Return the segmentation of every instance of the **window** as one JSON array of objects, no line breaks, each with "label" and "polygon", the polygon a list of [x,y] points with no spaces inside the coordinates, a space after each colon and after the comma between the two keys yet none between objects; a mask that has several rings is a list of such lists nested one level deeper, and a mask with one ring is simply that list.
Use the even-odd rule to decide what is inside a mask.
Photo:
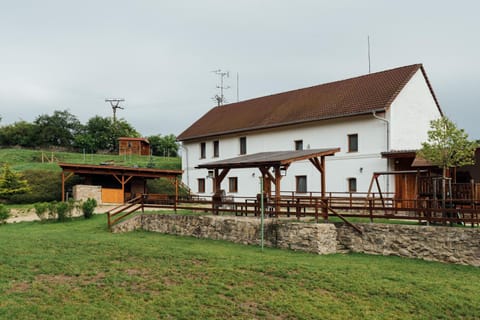
[{"label": "window", "polygon": [[295,143],[295,150],[303,150],[303,140],[297,140],[293,143]]},{"label": "window", "polygon": [[307,176],[296,176],[296,192],[299,193],[306,193],[307,191]]},{"label": "window", "polygon": [[348,178],[348,192],[356,192],[357,190],[357,179],[355,178]]},{"label": "window", "polygon": [[199,178],[198,180],[197,178],[198,186],[198,193],[204,193],[205,191],[205,179],[203,178]]},{"label": "window", "polygon": [[352,134],[348,135],[348,152],[357,152],[358,150],[358,134]]},{"label": "window", "polygon": [[240,154],[242,155],[247,154],[247,142],[246,137],[240,137]]},{"label": "window", "polygon": [[217,140],[215,141],[213,141],[213,157],[219,157],[219,141]]},{"label": "window", "polygon": [[229,192],[234,193],[238,192],[238,178],[236,177],[230,177],[229,180]]},{"label": "window", "polygon": [[205,142],[201,142],[203,143],[200,143],[200,159],[205,159],[206,157],[206,146]]}]

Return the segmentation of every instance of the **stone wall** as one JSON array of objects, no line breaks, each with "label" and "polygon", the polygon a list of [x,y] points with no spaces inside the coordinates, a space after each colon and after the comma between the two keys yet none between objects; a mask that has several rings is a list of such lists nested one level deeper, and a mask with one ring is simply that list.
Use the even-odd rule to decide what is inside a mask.
[{"label": "stone wall", "polygon": [[[397,225],[389,224],[355,224],[363,231],[362,235],[344,224],[302,223],[272,219],[265,219],[265,246],[290,249],[320,254],[325,254],[349,251],[373,254],[392,255],[436,261],[480,266],[480,229],[445,227]],[[256,218],[216,216],[198,216],[146,214],[127,220],[112,227],[112,232],[126,232],[138,229],[169,234],[230,241],[243,244],[260,245],[260,220]]]},{"label": "stone wall", "polygon": [[[230,241],[235,243],[259,245],[261,236],[261,227],[260,220],[256,218],[213,216],[160,215],[146,214],[137,216],[112,227],[112,232],[123,232],[141,229],[169,234]],[[265,246],[298,250],[320,254],[335,253],[337,243],[335,226],[331,224],[312,224],[285,222],[274,219],[266,219],[264,225],[264,242]]]},{"label": "stone wall", "polygon": [[102,203],[102,191],[101,193],[102,188],[101,186],[87,185],[76,185],[74,186],[73,187],[73,197],[75,201],[83,201],[89,199],[87,198],[92,198],[96,200],[98,205]]},{"label": "stone wall", "polygon": [[353,252],[359,252],[371,254],[392,255],[435,261],[463,264],[467,264],[475,266],[480,266],[480,229],[434,226],[420,226],[385,224],[355,224],[364,232],[361,235],[345,225],[337,225],[338,241],[349,250]]}]

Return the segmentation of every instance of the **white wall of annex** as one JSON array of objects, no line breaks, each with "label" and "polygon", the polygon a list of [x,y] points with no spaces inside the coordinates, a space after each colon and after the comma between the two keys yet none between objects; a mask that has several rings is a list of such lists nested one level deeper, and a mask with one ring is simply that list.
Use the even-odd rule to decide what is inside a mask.
[{"label": "white wall of annex", "polygon": [[[182,155],[183,182],[189,185],[193,192],[197,192],[197,179],[206,177],[208,173],[206,169],[195,169],[196,165],[239,156],[240,144],[238,139],[244,135],[247,139],[247,154],[268,151],[294,150],[296,140],[303,140],[304,149],[335,148],[340,147],[341,151],[334,156],[326,158],[326,165],[327,191],[336,192],[346,192],[348,188],[348,178],[356,178],[358,191],[367,192],[373,171],[387,171],[387,161],[381,158],[380,152],[386,151],[386,127],[384,122],[374,119],[372,115],[366,115],[353,118],[332,120],[267,130],[246,134],[233,135],[183,144],[184,148]],[[291,164],[287,172],[287,176],[282,179],[281,189],[287,191],[295,191],[295,177],[299,175],[307,175],[307,185],[308,191],[320,191],[320,176],[318,172],[308,160]],[[260,173],[258,169],[232,169],[222,183],[222,188],[228,193],[228,177],[238,177],[238,193],[231,194],[237,196],[252,196],[259,192],[259,179]],[[358,152],[348,152],[348,134],[358,134]],[[213,140],[219,140],[220,154],[217,158],[213,157]],[[206,159],[200,159],[200,142],[206,142]],[[212,195],[212,180],[207,178],[205,195]],[[383,191],[386,191],[386,182],[381,180]]]},{"label": "white wall of annex", "polygon": [[427,140],[427,133],[430,127],[430,121],[441,116],[434,99],[430,91],[425,78],[421,70],[418,70],[406,85],[393,102],[389,110],[391,137],[391,144],[390,148],[393,150],[408,150],[421,148],[421,143]]}]

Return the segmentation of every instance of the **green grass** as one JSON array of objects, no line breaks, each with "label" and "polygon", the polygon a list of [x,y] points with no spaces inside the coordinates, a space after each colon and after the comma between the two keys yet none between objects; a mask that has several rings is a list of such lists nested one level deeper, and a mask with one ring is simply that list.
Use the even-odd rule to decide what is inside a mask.
[{"label": "green grass", "polygon": [[106,230],[106,218],[102,215],[89,220],[78,219],[67,223],[23,223],[0,226],[0,319],[7,319],[281,319],[478,319],[480,312],[480,268],[412,260],[395,257],[371,256],[359,254],[322,256],[274,249],[261,250],[257,247],[240,245],[219,241],[202,240],[143,232],[112,234]]},{"label": "green grass", "polygon": [[[53,156],[60,162],[87,164],[94,164],[96,165],[112,161],[113,165],[128,166],[136,165],[140,167],[147,167],[151,161],[155,168],[170,169],[180,169],[181,165],[181,158],[176,158],[160,157],[154,156],[150,158],[149,156],[127,156],[96,154],[87,154],[68,152],[53,152]],[[55,163],[49,163],[45,157],[42,164],[42,151],[44,156],[52,157],[52,151],[47,151],[9,148],[10,149],[0,149],[0,163],[9,163],[14,170],[20,171],[34,169],[40,169],[58,171],[62,169]]]}]

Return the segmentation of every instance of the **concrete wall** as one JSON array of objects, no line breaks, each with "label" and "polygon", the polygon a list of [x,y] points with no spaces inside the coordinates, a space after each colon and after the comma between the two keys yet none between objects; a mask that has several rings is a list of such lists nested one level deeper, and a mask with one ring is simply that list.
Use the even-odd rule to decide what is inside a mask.
[{"label": "concrete wall", "polygon": [[[364,233],[361,235],[346,225],[340,224],[318,224],[290,222],[274,219],[265,219],[265,246],[297,250],[320,254],[325,254],[349,251],[372,254],[393,255],[427,260],[480,266],[480,229],[379,224],[356,224]],[[140,215],[111,227],[113,232],[126,232],[138,229],[169,234],[230,241],[243,244],[260,245],[260,221],[256,218],[211,216],[144,215]]]},{"label": "concrete wall", "polygon": [[77,185],[73,186],[73,197],[75,201],[81,201],[89,199],[87,198],[92,198],[96,200],[98,204],[102,204],[102,187],[100,186],[88,185]]}]

